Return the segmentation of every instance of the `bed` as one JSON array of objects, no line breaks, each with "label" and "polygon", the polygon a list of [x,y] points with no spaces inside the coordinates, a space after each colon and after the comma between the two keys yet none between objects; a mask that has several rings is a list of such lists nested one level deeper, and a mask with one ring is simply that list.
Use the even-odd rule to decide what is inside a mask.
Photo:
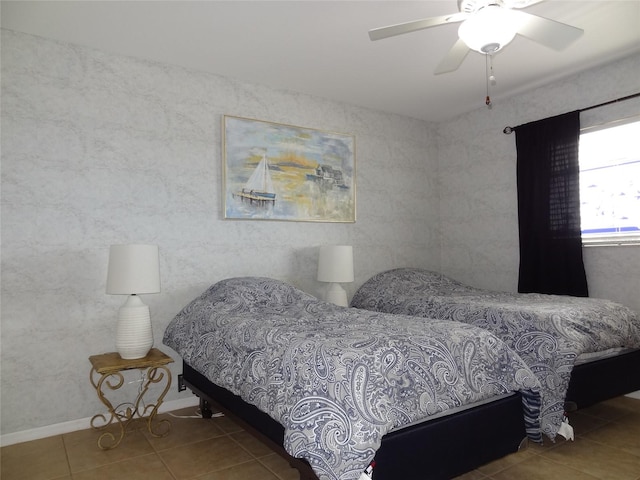
[{"label": "bed", "polygon": [[491,331],[519,354],[540,380],[542,401],[541,414],[541,426],[544,434],[553,441],[568,411],[640,389],[640,322],[636,313],[624,306],[607,300],[553,295],[496,292],[470,287],[439,273],[417,268],[399,268],[377,274],[364,283],[353,296],[350,306],[362,309],[434,319],[446,319],[472,324]]},{"label": "bed", "polygon": [[182,356],[184,368],[181,382],[199,395],[206,414],[210,402],[240,418],[300,470],[302,479],[356,480],[375,458],[374,479],[449,479],[517,449],[525,437],[539,441],[540,384],[532,371],[510,348],[488,331],[456,322],[436,320],[426,327],[421,319],[341,307],[321,301],[286,283],[267,278],[247,277],[222,280],[216,283],[182,309],[166,328],[163,342]]}]

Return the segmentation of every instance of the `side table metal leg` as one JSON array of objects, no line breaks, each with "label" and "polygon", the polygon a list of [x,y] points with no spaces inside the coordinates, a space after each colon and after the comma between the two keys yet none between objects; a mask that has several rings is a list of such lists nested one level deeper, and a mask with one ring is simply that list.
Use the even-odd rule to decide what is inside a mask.
[{"label": "side table metal leg", "polygon": [[[160,366],[148,368],[146,381],[136,401],[135,410],[139,417],[145,417],[150,409],[149,415],[146,421],[148,430],[150,434],[156,437],[164,437],[169,433],[171,426],[169,419],[164,419],[157,422],[158,428],[154,431],[153,423],[155,419],[159,408],[171,385],[171,371],[165,366]],[[141,413],[140,409],[140,405],[151,384],[160,384],[164,379],[165,385],[155,404],[150,404],[145,407]]]},{"label": "side table metal leg", "polygon": [[[111,403],[104,394],[102,388],[105,381],[110,390],[117,390],[123,385],[124,381],[122,374],[118,372],[101,375],[97,383],[95,381],[94,376],[96,372],[93,367],[90,373],[90,381],[96,390],[99,400],[107,407],[109,419],[103,414],[98,414],[92,417],[90,424],[93,428],[100,430],[105,428],[112,424],[114,421],[118,421],[120,433],[118,438],[111,432],[105,432],[99,438],[97,443],[100,449],[107,450],[117,447],[121,442],[125,433],[125,426],[120,415],[116,411]],[[116,384],[107,380],[112,375],[117,378]],[[101,425],[95,425],[98,420],[104,424]]]}]

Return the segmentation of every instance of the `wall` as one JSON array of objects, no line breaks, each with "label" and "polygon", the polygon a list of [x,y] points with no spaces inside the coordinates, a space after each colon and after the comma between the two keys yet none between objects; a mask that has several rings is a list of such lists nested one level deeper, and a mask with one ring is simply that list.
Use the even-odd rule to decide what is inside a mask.
[{"label": "wall", "polygon": [[[484,288],[515,291],[517,287],[519,254],[518,243],[515,134],[505,135],[502,131],[505,126],[514,126],[598,104],[640,92],[640,54],[610,64],[505,100],[494,95],[492,111],[484,108],[439,125],[437,137],[440,172],[440,199],[442,226],[442,269],[456,279]],[[611,298],[640,312],[640,246],[590,247],[584,249],[585,266],[591,297]],[[625,105],[629,113],[640,114],[636,101]],[[592,111],[587,115],[592,120],[596,111]]]},{"label": "wall", "polygon": [[[173,376],[181,372],[177,355],[160,344],[164,328],[179,309],[208,286],[225,277],[248,275],[270,276],[290,282],[311,293],[318,294],[322,286],[314,280],[318,245],[341,242],[354,245],[356,281],[347,287],[351,297],[356,287],[372,274],[394,266],[416,265],[439,268],[438,200],[434,126],[418,121],[171,66],[118,56],[4,30],[2,34],[2,266],[1,434],[6,434],[89,417],[101,410],[88,378],[90,355],[114,350],[116,311],[125,299],[104,294],[109,244],[133,242],[152,243],[160,245],[162,293],[143,297],[151,309],[156,345],[174,356]],[[229,114],[356,135],[357,163],[357,223],[343,224],[223,220],[221,200],[221,115]],[[167,400],[191,397],[172,388]]]}]

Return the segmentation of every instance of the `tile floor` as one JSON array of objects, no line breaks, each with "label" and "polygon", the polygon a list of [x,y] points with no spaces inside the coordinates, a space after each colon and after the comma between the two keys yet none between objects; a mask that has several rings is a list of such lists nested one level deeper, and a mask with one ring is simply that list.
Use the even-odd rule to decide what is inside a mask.
[{"label": "tile floor", "polygon": [[[300,477],[288,464],[266,446],[256,440],[227,417],[205,420],[193,418],[178,418],[165,413],[161,417],[171,419],[171,433],[163,438],[154,438],[143,428],[131,430],[117,449],[106,451],[99,450],[96,444],[99,433],[91,429],[0,448],[0,479],[5,480],[147,480],[296,480]],[[456,480],[640,480],[640,400],[627,397],[621,397],[571,414],[571,422],[577,432],[576,441],[560,441],[541,446],[529,443],[528,448],[461,476]],[[195,408],[189,408],[170,413],[182,417],[193,416]]]}]

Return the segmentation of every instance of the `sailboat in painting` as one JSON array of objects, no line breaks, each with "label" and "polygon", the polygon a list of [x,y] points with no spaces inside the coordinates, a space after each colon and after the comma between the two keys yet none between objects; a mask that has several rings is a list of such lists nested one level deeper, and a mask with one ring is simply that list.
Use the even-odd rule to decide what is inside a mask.
[{"label": "sailboat in painting", "polygon": [[232,196],[238,197],[243,201],[247,201],[250,203],[256,203],[262,205],[269,203],[275,204],[276,195],[269,170],[269,165],[265,154],[256,168],[241,191]]}]

